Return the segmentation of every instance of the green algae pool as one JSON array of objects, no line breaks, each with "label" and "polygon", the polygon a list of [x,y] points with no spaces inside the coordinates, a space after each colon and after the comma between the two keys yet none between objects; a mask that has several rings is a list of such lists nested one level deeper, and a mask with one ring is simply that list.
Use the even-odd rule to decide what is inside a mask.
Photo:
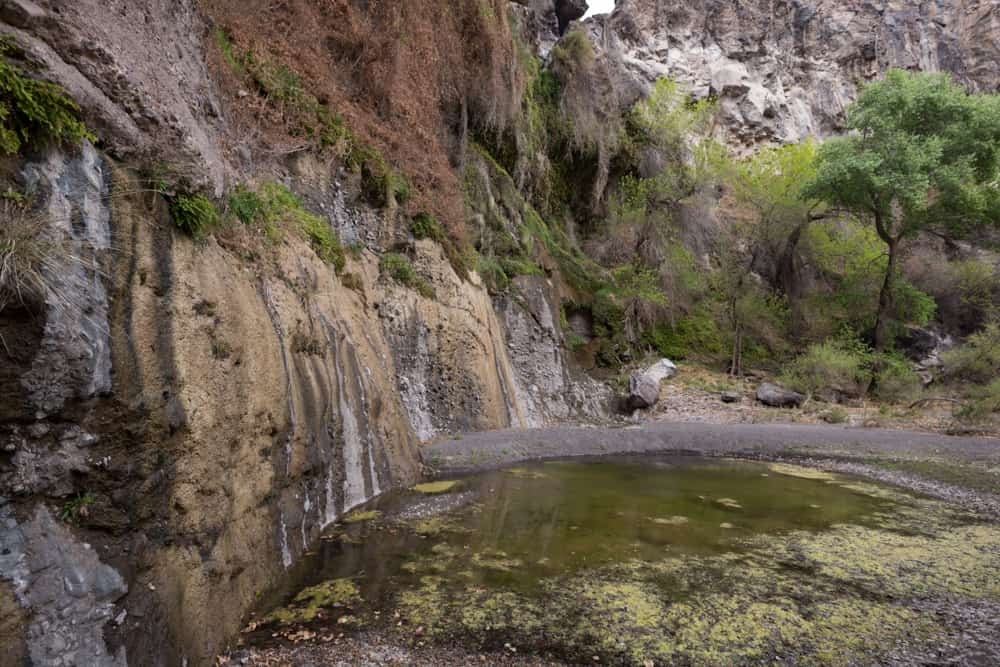
[{"label": "green algae pool", "polygon": [[927,601],[1000,600],[1000,533],[994,525],[935,501],[855,479],[790,465],[683,457],[540,463],[468,477],[430,496],[417,490],[390,494],[365,509],[368,520],[344,524],[325,537],[316,553],[301,562],[263,608],[248,639],[259,644],[289,636],[322,638],[359,628],[401,633],[415,641],[459,642],[474,646],[508,646],[562,659],[631,664],[753,664],[778,661],[799,664],[845,664],[908,659],[949,632]]}]

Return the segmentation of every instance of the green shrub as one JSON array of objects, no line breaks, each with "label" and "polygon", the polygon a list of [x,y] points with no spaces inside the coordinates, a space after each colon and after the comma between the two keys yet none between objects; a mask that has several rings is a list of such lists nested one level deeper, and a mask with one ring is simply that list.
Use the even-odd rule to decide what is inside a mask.
[{"label": "green shrub", "polygon": [[371,147],[365,147],[360,150],[355,150],[352,156],[348,158],[348,163],[355,162],[360,169],[362,194],[366,201],[373,206],[380,207],[403,203],[409,199],[411,194],[409,183],[405,178],[390,167],[382,155]]},{"label": "green shrub", "polygon": [[239,220],[244,224],[251,225],[262,219],[265,212],[264,207],[264,203],[257,193],[243,185],[239,185],[230,195],[228,205],[228,212]]},{"label": "green shrub", "polygon": [[360,259],[363,257],[366,246],[361,240],[354,240],[347,244],[346,249],[354,259]]},{"label": "green shrub", "polygon": [[994,303],[994,293],[997,283],[996,270],[991,262],[981,260],[970,259],[951,263],[949,267],[956,283],[962,305],[974,308],[984,313],[995,313],[998,305]]},{"label": "green shrub", "polygon": [[398,253],[386,253],[382,257],[379,264],[380,272],[398,282],[405,285],[410,286],[415,280],[417,276],[412,264],[408,258]]},{"label": "green shrub", "polygon": [[905,278],[898,278],[894,284],[894,305],[900,321],[912,323],[921,326],[925,326],[931,321],[937,308],[937,304],[931,296],[921,291]]},{"label": "green shrub", "polygon": [[609,288],[605,288],[595,293],[591,307],[592,312],[594,333],[597,337],[611,339],[621,336],[624,330],[624,310],[613,291]]},{"label": "green shrub", "polygon": [[990,415],[1000,413],[1000,378],[997,378],[985,386],[978,389],[974,394],[973,400],[959,412],[960,416],[969,417],[977,419],[984,418]]},{"label": "green shrub", "polygon": [[324,261],[333,265],[337,273],[342,272],[346,264],[346,259],[336,231],[331,226],[328,220],[304,211],[302,215],[297,220],[316,254]]},{"label": "green shrub", "polygon": [[238,53],[229,35],[222,27],[217,25],[214,30],[214,35],[216,43],[226,63],[236,72],[243,72],[244,69],[243,54]]},{"label": "green shrub", "polygon": [[219,213],[214,203],[202,194],[181,193],[172,198],[170,202],[170,212],[175,225],[179,229],[190,236],[197,238],[201,237],[219,222]]},{"label": "green shrub", "polygon": [[791,388],[808,395],[814,395],[827,390],[835,390],[848,395],[860,395],[864,393],[872,378],[870,369],[871,353],[863,345],[836,341],[826,341],[809,347],[803,354],[790,363],[782,374],[781,381]]},{"label": "green shrub", "polygon": [[656,350],[660,355],[675,360],[695,359],[712,360],[725,356],[727,352],[725,339],[716,319],[709,308],[704,305],[699,305],[691,313],[676,320],[673,325],[663,322],[651,328],[644,334],[644,341]]},{"label": "green shrub", "polygon": [[25,146],[52,143],[76,143],[84,139],[95,140],[80,118],[80,108],[66,93],[64,89],[55,84],[30,78],[8,62],[6,57],[14,48],[0,36],[0,155],[17,155]]},{"label": "green shrub", "polygon": [[565,344],[568,349],[575,352],[587,344],[586,339],[575,332],[569,332],[565,338]]},{"label": "green shrub", "polygon": [[523,275],[541,275],[545,272],[538,264],[522,256],[510,256],[501,258],[501,264],[506,274],[511,278]]},{"label": "green shrub", "polygon": [[896,402],[912,400],[920,391],[922,387],[921,379],[913,369],[909,361],[900,354],[879,354],[874,360],[873,366],[875,370],[874,379],[874,392],[877,397],[884,400]]},{"label": "green shrub", "polygon": [[575,72],[589,66],[594,62],[595,56],[594,50],[589,38],[583,30],[577,29],[566,33],[552,49],[551,54],[552,62],[565,72]]},{"label": "green shrub", "polygon": [[970,336],[966,344],[948,351],[942,354],[947,376],[951,378],[980,383],[990,382],[1000,376],[1000,322],[991,322],[980,331]]},{"label": "green shrub", "polygon": [[604,368],[619,368],[624,364],[623,354],[628,347],[619,342],[601,338],[603,339],[598,339],[598,346],[595,355],[595,361],[598,366]]}]

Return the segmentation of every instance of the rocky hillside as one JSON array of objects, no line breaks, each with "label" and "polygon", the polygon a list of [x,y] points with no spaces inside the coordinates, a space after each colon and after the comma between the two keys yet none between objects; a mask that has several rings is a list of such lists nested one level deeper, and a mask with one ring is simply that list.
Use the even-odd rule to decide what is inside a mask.
[{"label": "rocky hillside", "polygon": [[[578,23],[586,4],[567,0],[416,0],[400,3],[294,0],[0,0],[2,120],[21,123],[0,145],[1,253],[17,270],[0,280],[0,596],[2,655],[40,665],[207,665],[233,640],[256,600],[315,543],[323,529],[374,495],[419,477],[419,443],[455,433],[605,418],[616,408],[610,377],[652,344],[635,287],[650,270],[614,259],[644,254],[651,231],[620,239],[604,227],[632,181],[680,171],[697,162],[690,147],[714,140],[738,157],[759,146],[834,134],[861,83],[891,66],[949,71],[976,91],[1000,87],[1000,8],[993,2],[748,2],[675,3],[623,0],[613,14]],[[715,272],[734,213],[723,187],[695,178],[661,208],[672,213],[668,260],[654,253],[672,307],[666,339],[718,341],[698,308],[708,291],[676,276]],[[638,128],[635,109],[667,78],[684,99],[682,141],[655,138],[656,121]]]},{"label": "rocky hillside", "polygon": [[1000,87],[1000,6],[988,0],[936,2],[897,2],[813,1],[672,3],[658,0],[622,0],[615,14],[589,23],[589,31],[614,66],[625,102],[633,101],[649,83],[664,75],[685,83],[697,97],[713,96],[719,100],[719,118],[726,141],[735,146],[749,148],[761,142],[794,142],[839,131],[845,108],[856,96],[859,85],[891,67],[915,70],[950,72],[973,90],[992,92]]}]

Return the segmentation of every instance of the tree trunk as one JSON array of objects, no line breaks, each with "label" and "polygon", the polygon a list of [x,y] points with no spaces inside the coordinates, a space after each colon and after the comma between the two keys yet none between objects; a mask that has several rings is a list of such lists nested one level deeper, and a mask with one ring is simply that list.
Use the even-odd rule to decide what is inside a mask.
[{"label": "tree trunk", "polygon": [[797,335],[802,333],[805,328],[805,319],[800,302],[800,297],[802,290],[797,269],[795,264],[798,246],[802,236],[811,221],[807,218],[795,227],[787,239],[781,255],[778,259],[773,283],[785,296],[791,309],[791,331]]},{"label": "tree trunk", "polygon": [[795,227],[787,239],[782,253],[777,262],[776,273],[774,282],[777,288],[781,290],[790,301],[796,300],[801,290],[797,278],[797,272],[795,266],[795,258],[798,245],[805,230],[809,223],[808,218]]},{"label": "tree trunk", "polygon": [[874,345],[876,350],[884,351],[890,342],[890,331],[889,326],[893,318],[893,294],[897,260],[899,239],[897,238],[887,241],[889,259],[883,284],[880,294],[874,334]]},{"label": "tree trunk", "polygon": [[730,371],[730,376],[737,378],[741,376],[742,356],[742,345],[743,335],[742,331],[743,327],[737,311],[737,301],[733,299],[730,305],[731,310],[730,314],[733,325],[733,331],[734,335]]}]

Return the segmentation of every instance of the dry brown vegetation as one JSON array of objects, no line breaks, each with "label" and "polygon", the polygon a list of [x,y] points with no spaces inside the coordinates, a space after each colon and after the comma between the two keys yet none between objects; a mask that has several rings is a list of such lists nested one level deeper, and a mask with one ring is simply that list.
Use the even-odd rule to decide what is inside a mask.
[{"label": "dry brown vegetation", "polygon": [[[523,83],[504,0],[410,0],[403,2],[344,0],[202,0],[203,9],[239,48],[268,56],[301,76],[304,87],[343,118],[346,126],[362,140],[374,145],[414,185],[409,209],[428,211],[445,224],[453,237],[462,238],[464,218],[463,200],[455,167],[468,126],[505,126],[519,108]],[[268,120],[259,127],[264,139],[281,144],[280,118],[269,117],[258,108],[251,115],[254,121]],[[224,72],[227,68],[217,49],[209,45],[219,77],[235,102],[238,78]]]}]

